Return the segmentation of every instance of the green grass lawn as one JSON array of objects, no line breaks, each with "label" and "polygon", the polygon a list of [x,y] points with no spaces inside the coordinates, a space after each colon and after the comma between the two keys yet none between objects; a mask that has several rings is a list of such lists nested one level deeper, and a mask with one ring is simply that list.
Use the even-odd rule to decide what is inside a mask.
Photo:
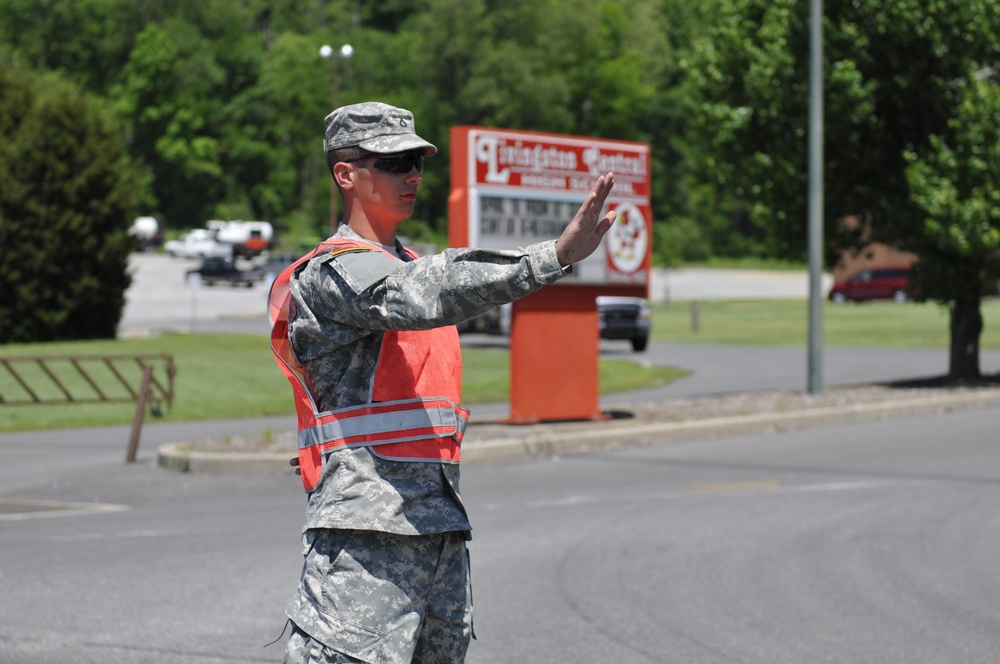
[{"label": "green grass lawn", "polygon": [[[0,346],[0,357],[22,356],[171,355],[176,366],[175,399],[172,406],[163,409],[165,421],[247,418],[294,413],[290,386],[273,361],[267,339],[260,335],[195,334],[172,334],[153,339],[16,345]],[[131,423],[135,412],[135,403],[57,404],[51,405],[0,405],[0,431],[9,431],[121,424]],[[463,352],[464,376],[463,404],[506,401],[509,397],[509,352],[501,349],[465,348]],[[648,368],[628,360],[601,360],[600,367],[602,392],[630,390],[666,384],[685,373],[669,368]],[[77,397],[94,394],[65,362],[57,376]],[[0,395],[7,401],[24,400],[26,395],[9,373],[0,369]],[[59,395],[58,389],[39,372],[17,368],[21,373],[34,375],[29,385],[43,385],[39,396],[53,398]],[[97,381],[102,388],[117,383],[107,372]],[[130,379],[137,385],[139,372],[136,367]],[[160,363],[156,376],[163,381]],[[127,394],[122,388],[111,392]]]},{"label": "green grass lawn", "polygon": [[[166,421],[242,418],[290,414],[293,408],[290,388],[272,360],[267,339],[259,335],[175,334],[152,339],[15,345],[0,346],[0,356],[170,354],[177,368],[174,405],[164,409]],[[807,303],[803,301],[770,300],[706,302],[699,303],[697,332],[692,329],[692,303],[654,304],[654,342],[732,344],[804,347],[807,343]],[[948,349],[948,311],[932,303],[864,303],[823,306],[824,345],[847,347],[923,347]],[[126,424],[132,422],[135,404],[60,404],[52,405],[0,405],[0,431]],[[463,403],[505,402],[509,397],[509,352],[493,348],[463,348],[464,375]],[[631,360],[599,360],[602,393],[624,391],[666,384],[684,374],[674,369],[645,367]],[[984,330],[981,340],[982,349],[1000,349],[1000,299],[983,302]],[[8,401],[25,398],[15,380],[0,370],[0,396]],[[54,396],[58,392],[50,386],[47,395]]]},{"label": "green grass lawn", "polygon": [[[769,300],[765,301],[734,301],[702,302],[698,304],[698,330],[693,330],[692,302],[678,302],[654,305],[653,341],[685,343],[728,344],[805,347],[808,342],[808,303],[804,300]],[[839,347],[949,348],[949,319],[947,310],[939,304],[929,303],[863,302],[840,305],[825,303],[823,309],[823,346]],[[984,330],[981,339],[981,349],[1000,349],[1000,300],[983,301]]]}]

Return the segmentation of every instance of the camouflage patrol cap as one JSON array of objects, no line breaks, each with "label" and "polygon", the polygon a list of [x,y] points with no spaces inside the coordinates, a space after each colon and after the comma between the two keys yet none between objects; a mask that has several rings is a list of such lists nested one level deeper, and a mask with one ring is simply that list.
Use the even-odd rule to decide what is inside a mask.
[{"label": "camouflage patrol cap", "polygon": [[414,118],[410,111],[378,102],[366,102],[337,108],[325,118],[326,131],[324,145],[326,152],[344,147],[357,146],[369,152],[380,154],[389,154],[417,150],[426,155],[433,155],[438,151],[435,146],[416,135]]}]

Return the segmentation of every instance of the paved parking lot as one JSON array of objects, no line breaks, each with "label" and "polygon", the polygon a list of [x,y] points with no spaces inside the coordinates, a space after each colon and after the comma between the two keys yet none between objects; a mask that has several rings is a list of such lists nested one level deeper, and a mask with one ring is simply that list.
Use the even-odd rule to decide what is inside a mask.
[{"label": "paved parking lot", "polygon": [[185,278],[186,271],[197,267],[201,262],[196,259],[174,258],[165,254],[149,253],[132,254],[129,267],[133,282],[126,294],[126,304],[119,330],[119,337],[145,336],[165,331],[198,332],[232,331],[266,333],[268,329],[266,318],[266,303],[268,284],[261,282],[250,288],[225,285],[190,287]]}]

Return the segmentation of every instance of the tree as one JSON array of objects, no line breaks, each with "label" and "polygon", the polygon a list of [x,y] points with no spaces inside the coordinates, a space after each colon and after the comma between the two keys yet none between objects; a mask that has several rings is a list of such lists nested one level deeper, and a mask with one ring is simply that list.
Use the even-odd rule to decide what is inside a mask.
[{"label": "tree", "polygon": [[[660,75],[665,41],[657,9],[660,3],[647,0],[594,1],[590,0],[510,0],[498,3],[481,0],[425,0],[425,9],[404,24],[411,33],[409,60],[417,64],[411,75],[397,80],[416,81],[415,92],[407,103],[420,122],[446,158],[449,125],[466,124],[597,136],[630,140],[647,140],[650,136],[650,112]],[[427,199],[437,203],[426,210],[430,219],[443,219],[448,182],[429,179]]]},{"label": "tree", "polygon": [[954,117],[948,122],[949,136],[931,136],[929,147],[920,152],[907,151],[909,166],[906,173],[914,201],[923,214],[913,220],[923,226],[910,247],[920,255],[917,287],[924,296],[950,306],[951,346],[949,376],[957,381],[979,378],[979,339],[983,326],[980,304],[982,296],[996,294],[1000,270],[1000,88],[983,76],[972,75],[962,86],[962,100]]},{"label": "tree", "polygon": [[142,29],[137,3],[129,0],[0,0],[0,43],[15,45],[21,54],[32,67],[39,70],[56,70],[94,93],[106,95],[127,58],[136,34]]},{"label": "tree", "polygon": [[[319,139],[325,114],[330,112],[330,64],[318,56],[318,46],[315,39],[285,32],[274,37],[256,82],[229,100],[221,114],[220,143],[227,204],[241,203],[251,216],[244,218],[277,219],[296,210],[306,210],[309,217],[326,222],[329,179]],[[240,218],[234,214],[222,218]]]},{"label": "tree", "polygon": [[129,130],[131,151],[150,167],[154,177],[153,192],[162,215],[168,222],[189,227],[203,223],[212,203],[220,197],[223,178],[215,121],[221,104],[214,92],[223,82],[225,73],[212,56],[205,39],[194,29],[176,20],[172,29],[158,24],[148,25],[138,36],[123,75],[123,82],[113,90],[118,99],[119,111]]},{"label": "tree", "polygon": [[660,4],[659,16],[644,21],[647,29],[653,29],[664,37],[665,43],[650,48],[656,53],[654,75],[657,82],[651,99],[639,122],[641,140],[649,141],[652,148],[652,198],[655,240],[653,244],[654,260],[661,265],[671,266],[688,261],[701,261],[713,255],[742,257],[755,254],[752,235],[745,228],[733,233],[733,220],[746,217],[733,214],[740,208],[725,200],[726,190],[713,187],[711,177],[700,177],[697,167],[708,150],[703,138],[691,130],[685,86],[686,66],[692,56],[692,50],[715,20],[714,2],[693,3],[682,0],[669,0]]},{"label": "tree", "polygon": [[316,56],[320,44],[352,43],[356,52],[342,69],[339,103],[378,99],[413,110],[422,133],[442,150],[427,172],[414,218],[441,231],[447,210],[449,127],[455,124],[478,124],[652,142],[656,220],[681,217],[674,237],[691,237],[695,253],[703,252],[701,210],[723,223],[731,217],[714,209],[718,197],[684,175],[688,169],[686,120],[676,90],[691,37],[702,32],[715,4],[669,0],[386,0],[376,3],[347,0],[175,0],[160,2],[119,0],[0,0],[0,42],[13,48],[36,69],[56,71],[113,103],[126,129],[129,153],[150,168],[152,197],[143,211],[176,228],[202,225],[207,218],[240,214],[268,219],[286,229],[325,225],[329,176],[318,143],[330,101],[330,62]]},{"label": "tree", "polygon": [[131,280],[126,269],[131,243],[126,234],[136,194],[140,189],[139,172],[130,166],[120,129],[102,103],[54,73],[36,74],[19,63],[16,57],[0,52],[0,206],[0,343],[114,337],[125,304],[124,293]]},{"label": "tree", "polygon": [[[967,74],[1000,61],[1000,6],[981,0],[926,2],[922,0],[828,0],[824,22],[825,184],[824,213],[829,261],[864,235],[844,236],[838,232],[838,221],[850,215],[861,220],[868,238],[919,251],[939,269],[959,269],[960,255],[943,248],[915,201],[907,175],[907,152],[923,155],[937,136],[947,143],[954,127],[949,123],[960,101],[960,84]],[[808,75],[808,7],[793,0],[718,0],[719,17],[687,66],[692,126],[707,147],[699,167],[723,193],[719,200],[738,200],[746,209],[755,233],[774,258],[804,259],[806,246]],[[937,294],[940,301],[967,302],[961,279],[946,279],[949,291]],[[952,337],[952,348],[968,339],[961,334]],[[968,377],[962,363],[952,378]],[[955,305],[953,312],[966,312],[968,305]]]}]

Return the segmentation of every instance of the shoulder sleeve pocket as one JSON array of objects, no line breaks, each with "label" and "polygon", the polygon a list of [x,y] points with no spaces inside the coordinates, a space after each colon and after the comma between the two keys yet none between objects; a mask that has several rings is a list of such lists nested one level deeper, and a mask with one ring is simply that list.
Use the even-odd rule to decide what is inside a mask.
[{"label": "shoulder sleeve pocket", "polygon": [[342,278],[355,293],[362,293],[382,281],[399,267],[400,261],[381,251],[375,250],[362,249],[349,251],[329,253],[320,260]]}]

